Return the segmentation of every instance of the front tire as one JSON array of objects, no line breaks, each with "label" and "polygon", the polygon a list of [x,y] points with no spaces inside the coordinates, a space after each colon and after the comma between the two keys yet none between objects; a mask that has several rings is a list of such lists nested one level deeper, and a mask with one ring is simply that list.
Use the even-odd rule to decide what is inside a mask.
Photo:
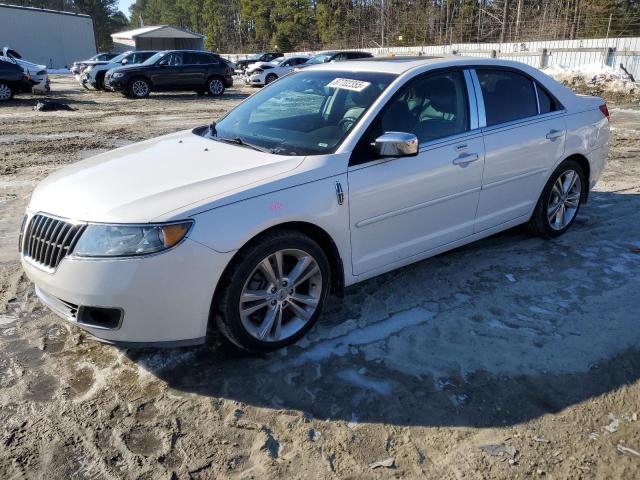
[{"label": "front tire", "polygon": [[267,85],[271,83],[276,80],[278,79],[277,75],[273,74],[269,74],[265,79],[265,85]]},{"label": "front tire", "polygon": [[268,352],[293,344],[312,328],[319,316],[329,290],[330,280],[330,266],[326,255],[319,245],[308,237],[294,230],[283,230],[270,233],[243,249],[220,281],[221,289],[216,296],[212,310],[217,326],[226,338],[238,347],[252,353]]},{"label": "front tire", "polygon": [[100,91],[104,91],[105,90],[104,83],[105,74],[101,74],[103,75],[98,75],[96,78],[96,89]]},{"label": "front tire", "polygon": [[0,102],[9,101],[14,96],[15,92],[13,88],[8,84],[4,82],[0,82]]},{"label": "front tire", "polygon": [[207,90],[210,95],[215,97],[222,96],[225,90],[225,85],[223,79],[215,76],[210,78],[207,82]]},{"label": "front tire", "polygon": [[135,98],[139,99],[148,97],[151,91],[150,83],[145,79],[141,77],[137,77],[132,79],[129,83],[128,88],[128,93],[131,98]]},{"label": "front tire", "polygon": [[581,204],[586,197],[587,183],[586,175],[579,163],[573,160],[565,160],[551,175],[539,199],[532,216],[527,225],[530,232],[544,238],[555,238],[565,233],[573,223],[579,211]]}]

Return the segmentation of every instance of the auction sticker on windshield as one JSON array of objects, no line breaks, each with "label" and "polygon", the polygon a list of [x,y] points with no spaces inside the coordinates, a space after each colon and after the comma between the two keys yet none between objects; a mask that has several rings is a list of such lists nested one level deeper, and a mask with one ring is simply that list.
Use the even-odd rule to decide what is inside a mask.
[{"label": "auction sticker on windshield", "polygon": [[371,84],[368,82],[358,80],[342,78],[336,78],[330,82],[327,87],[333,88],[344,89],[358,92],[362,91]]}]

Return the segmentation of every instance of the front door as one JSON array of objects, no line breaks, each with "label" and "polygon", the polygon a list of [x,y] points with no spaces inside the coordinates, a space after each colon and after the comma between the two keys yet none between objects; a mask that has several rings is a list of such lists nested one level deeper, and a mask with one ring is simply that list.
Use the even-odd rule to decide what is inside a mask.
[{"label": "front door", "polygon": [[153,88],[159,90],[173,90],[183,88],[189,86],[188,79],[185,72],[182,52],[173,52],[162,58],[154,70],[152,76]]},{"label": "front door", "polygon": [[[348,173],[353,272],[358,275],[409,259],[472,234],[482,177],[484,158],[484,147],[481,133],[475,124],[471,126],[469,106],[469,92],[462,70],[422,75],[412,80],[394,96],[369,128],[355,150]],[[421,145],[418,156],[378,159],[369,144],[378,136],[389,131],[415,133]]]}]

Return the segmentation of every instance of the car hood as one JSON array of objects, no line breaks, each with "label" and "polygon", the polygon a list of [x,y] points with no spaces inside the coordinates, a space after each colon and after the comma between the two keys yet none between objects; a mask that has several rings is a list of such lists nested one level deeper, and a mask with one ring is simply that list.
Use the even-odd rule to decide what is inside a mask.
[{"label": "car hood", "polygon": [[20,60],[16,59],[16,62],[31,74],[35,74],[43,70],[47,73],[47,67],[44,65],[40,65],[26,61],[20,59]]},{"label": "car hood", "polygon": [[140,64],[122,65],[111,68],[110,71],[111,73],[118,72],[124,72],[126,73],[137,70],[142,70],[145,68],[141,62]]},{"label": "car hood", "polygon": [[302,163],[304,157],[290,157],[265,153],[204,138],[187,130],[114,150],[63,168],[45,179],[34,191],[29,207],[32,213],[43,212],[75,220],[124,223],[162,221],[178,217],[192,206],[206,200],[213,201],[274,180],[295,169]]}]

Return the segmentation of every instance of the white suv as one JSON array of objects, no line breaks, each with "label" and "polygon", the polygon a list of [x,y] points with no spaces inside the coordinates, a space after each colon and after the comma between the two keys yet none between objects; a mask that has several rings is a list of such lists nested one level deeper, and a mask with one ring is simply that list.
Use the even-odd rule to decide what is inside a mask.
[{"label": "white suv", "polygon": [[22,264],[42,301],[63,317],[105,341],[127,345],[184,345],[202,342],[212,321],[231,342],[248,351],[268,351],[293,343],[313,326],[330,291],[340,292],[341,288],[523,223],[532,231],[546,239],[566,232],[604,169],[609,143],[608,111],[602,99],[577,95],[534,68],[515,62],[473,58],[452,57],[423,59],[398,58],[334,63],[310,67],[285,77],[246,99],[218,122],[103,153],[55,172],[35,189],[28,208],[20,240]]}]

